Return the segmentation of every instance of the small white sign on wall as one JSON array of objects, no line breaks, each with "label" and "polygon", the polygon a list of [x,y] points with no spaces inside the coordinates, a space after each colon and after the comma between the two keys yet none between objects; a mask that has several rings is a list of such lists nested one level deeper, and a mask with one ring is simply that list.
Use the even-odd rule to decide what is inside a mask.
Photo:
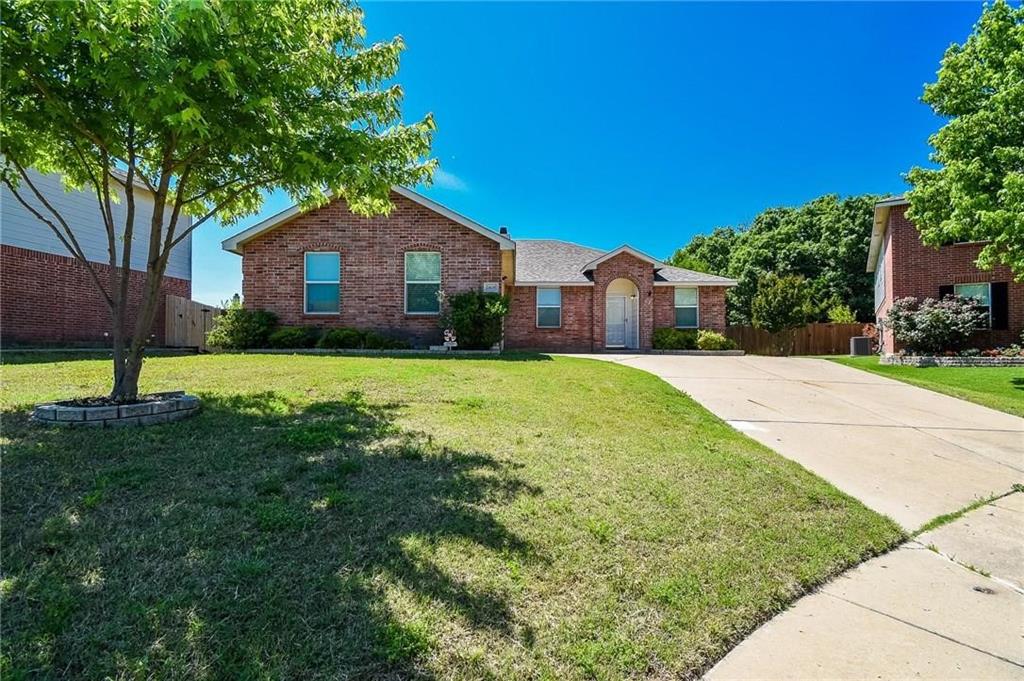
[{"label": "small white sign on wall", "polygon": [[500,286],[499,282],[484,282],[482,285],[482,293],[494,293],[496,294],[500,292]]}]

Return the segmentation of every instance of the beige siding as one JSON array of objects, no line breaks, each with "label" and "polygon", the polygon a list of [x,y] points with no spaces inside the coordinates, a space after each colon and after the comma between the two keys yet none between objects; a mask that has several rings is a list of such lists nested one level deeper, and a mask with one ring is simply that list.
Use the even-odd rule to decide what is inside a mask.
[{"label": "beige siding", "polygon": [[[91,192],[65,192],[58,175],[44,175],[29,170],[34,183],[71,225],[88,260],[108,264],[107,239],[95,195]],[[65,256],[70,254],[48,226],[42,223],[15,198],[7,187],[0,188],[0,243],[12,246]],[[137,190],[136,195],[136,229],[132,249],[131,269],[145,271],[149,244],[149,224],[153,209],[151,197],[145,190]],[[166,276],[191,280],[191,236],[175,248],[168,261]],[[118,248],[120,253],[125,215],[124,198],[113,206],[115,223],[119,228]],[[46,215],[45,210],[28,189],[18,192]],[[179,230],[190,224],[185,217],[179,224]]]}]

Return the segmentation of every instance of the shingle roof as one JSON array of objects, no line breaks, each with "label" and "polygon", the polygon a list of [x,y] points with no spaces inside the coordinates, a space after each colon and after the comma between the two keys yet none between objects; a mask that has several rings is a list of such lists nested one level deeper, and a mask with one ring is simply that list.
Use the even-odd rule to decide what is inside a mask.
[{"label": "shingle roof", "polygon": [[667,265],[664,265],[655,272],[654,283],[664,282],[670,283],[719,284],[725,286],[732,286],[736,284],[736,280],[707,273],[703,273]]},{"label": "shingle roof", "polygon": [[542,283],[586,284],[592,281],[583,271],[583,266],[601,255],[604,251],[558,240],[538,239],[516,240],[515,262],[516,266],[515,280],[517,284]]},{"label": "shingle roof", "polygon": [[[515,241],[515,259],[516,265],[515,284],[520,285],[543,284],[592,284],[591,272],[585,272],[583,267],[608,252],[560,240],[536,239],[524,239]],[[736,284],[735,280],[661,264],[657,267],[654,278],[655,283],[670,283],[731,286]]]}]

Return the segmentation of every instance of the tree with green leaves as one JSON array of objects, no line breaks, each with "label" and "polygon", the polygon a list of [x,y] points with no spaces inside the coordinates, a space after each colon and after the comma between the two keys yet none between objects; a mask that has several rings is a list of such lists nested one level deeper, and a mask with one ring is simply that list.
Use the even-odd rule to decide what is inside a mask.
[{"label": "tree with green leaves", "polygon": [[[213,219],[226,226],[258,211],[264,192],[280,187],[304,207],[317,207],[336,195],[361,214],[387,213],[391,185],[429,182],[435,162],[428,158],[434,125],[430,117],[412,124],[401,123],[401,87],[387,82],[398,72],[401,38],[367,46],[362,11],[348,0],[292,0],[275,3],[230,2],[225,0],[111,0],[67,3],[1,0],[2,21],[0,153],[4,156],[0,178],[87,270],[111,314],[114,366],[111,398],[120,401],[136,398],[144,348],[157,311],[159,289],[171,250],[197,228]],[[44,173],[61,173],[67,188],[84,188],[96,195],[96,208],[106,230],[109,276],[84,257],[73,222],[45,199],[27,171],[31,166]],[[133,328],[128,329],[129,268],[134,235],[149,235],[144,290]],[[140,186],[152,196],[153,220],[136,220],[135,206]],[[111,204],[123,196],[126,218],[115,222]]]},{"label": "tree with green leaves", "polygon": [[780,276],[774,273],[770,273],[763,276],[760,280],[757,293],[753,300],[752,311],[753,325],[772,333],[776,333],[804,325],[814,312],[811,302],[811,290],[806,280],[800,275],[786,275]]},{"label": "tree with green leaves", "polygon": [[1013,7],[1005,0],[997,0],[986,8],[964,45],[953,44],[944,54],[936,82],[925,86],[923,101],[948,122],[928,140],[934,149],[931,158],[940,168],[914,168],[906,176],[912,187],[907,196],[910,203],[908,216],[919,229],[924,244],[938,246],[958,241],[985,241],[976,264],[986,270],[1001,262],[1010,267],[1018,279],[1024,278],[1024,6]]},{"label": "tree with green leaves", "polygon": [[761,211],[749,227],[718,227],[710,235],[695,235],[685,247],[676,251],[669,263],[677,266],[735,278],[739,283],[727,293],[729,322],[733,324],[751,324],[752,306],[762,277],[769,273],[801,275],[806,279],[814,301],[821,301],[821,306],[813,312],[813,319],[827,320],[828,308],[838,303],[848,305],[858,319],[867,321],[873,318],[873,275],[865,271],[873,220],[874,203],[880,198],[871,194],[842,198],[835,195],[825,195],[798,207],[776,207]]},{"label": "tree with green leaves", "polygon": [[[806,279],[798,275],[778,275],[774,273],[768,273],[760,278],[756,294],[752,303],[752,317],[753,325],[774,334],[802,326],[812,318],[815,312],[811,302],[811,289]],[[795,338],[788,338],[789,344],[779,348],[781,354],[791,355]]]},{"label": "tree with green leaves", "polygon": [[732,251],[742,232],[732,227],[718,227],[708,235],[699,234],[694,236],[686,246],[677,250],[668,261],[668,264],[681,268],[723,276],[727,276]]}]

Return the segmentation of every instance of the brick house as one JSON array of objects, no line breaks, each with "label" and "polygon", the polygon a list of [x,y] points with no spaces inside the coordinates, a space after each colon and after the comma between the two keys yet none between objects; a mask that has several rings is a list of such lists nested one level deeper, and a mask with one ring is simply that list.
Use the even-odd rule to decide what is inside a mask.
[{"label": "brick house", "polygon": [[421,347],[439,340],[437,290],[452,294],[470,289],[509,294],[511,311],[505,321],[505,348],[594,352],[607,349],[650,350],[655,327],[725,329],[725,292],[734,280],[672,267],[626,245],[609,252],[555,240],[512,240],[505,231],[495,232],[408,189],[395,187],[391,196],[394,208],[389,216],[362,217],[351,213],[341,199],[307,212],[295,206],[223,241],[223,249],[242,256],[244,306],[276,312],[281,324],[371,329],[406,338]]},{"label": "brick house", "polygon": [[[71,256],[53,232],[18,201],[5,184],[0,190],[0,336],[5,345],[48,344],[106,344],[111,326],[110,314],[85,265]],[[92,264],[102,282],[107,283],[109,276],[107,233],[101,219],[95,194],[89,191],[65,192],[59,175],[43,175],[29,169],[32,181],[49,202],[69,221],[85,256]],[[191,294],[191,234],[174,248],[169,257],[153,331],[155,345],[164,343],[164,297],[168,294],[189,298]],[[148,228],[135,235],[132,250],[128,329],[132,328],[136,311],[141,303],[148,251]],[[152,196],[142,184],[136,184],[136,224],[148,224],[153,211]],[[124,226],[126,206],[122,190],[114,187],[122,199],[112,206],[115,223]],[[31,192],[21,192],[24,199],[45,215],[47,211]],[[119,252],[122,239],[116,243]]]},{"label": "brick house", "polygon": [[[987,271],[979,270],[974,263],[983,245],[975,242],[950,244],[936,249],[922,244],[915,226],[906,216],[908,202],[901,196],[876,203],[867,267],[867,272],[875,272],[875,311],[877,319],[883,319],[895,300],[906,297],[937,298],[954,294],[976,299],[987,316],[984,328],[980,328],[972,340],[972,346],[987,348],[1013,343],[1018,340],[1024,325],[1024,283],[1015,281],[1009,267],[997,266]],[[883,331],[881,344],[883,352],[892,353],[899,349],[890,332]]]}]

